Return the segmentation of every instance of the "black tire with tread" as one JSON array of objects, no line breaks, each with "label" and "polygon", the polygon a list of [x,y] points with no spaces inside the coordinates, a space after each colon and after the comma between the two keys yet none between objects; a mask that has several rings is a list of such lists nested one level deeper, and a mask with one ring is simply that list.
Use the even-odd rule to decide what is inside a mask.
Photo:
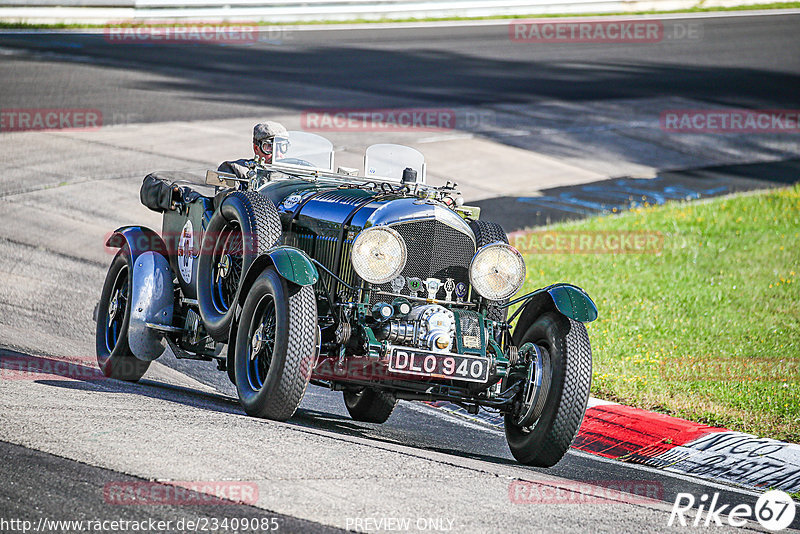
[{"label": "black tire with tread", "polygon": [[198,303],[205,330],[217,341],[226,343],[236,306],[232,305],[222,314],[214,304],[212,298],[214,279],[214,252],[216,239],[231,222],[237,222],[243,235],[252,236],[248,246],[243,246],[242,261],[239,284],[255,258],[279,242],[281,237],[281,223],[275,206],[269,199],[259,193],[251,191],[236,191],[227,195],[212,217],[204,236],[200,257],[198,261],[197,286]]},{"label": "black tire with tread", "polygon": [[344,390],[343,395],[346,408],[353,419],[357,421],[382,424],[389,418],[398,402],[394,395],[372,388],[366,387],[359,391],[354,391]]},{"label": "black tire with tread", "polygon": [[[149,367],[150,362],[141,360],[135,357],[131,351],[128,342],[128,333],[130,314],[132,261],[129,250],[126,245],[117,254],[111,264],[104,283],[100,300],[97,310],[96,333],[96,352],[99,368],[106,377],[127,381],[136,382],[143,376]],[[105,322],[109,320],[108,315],[109,302],[116,279],[123,268],[127,268],[127,299],[121,328],[117,336],[117,342],[110,352],[106,343],[106,326]]]},{"label": "black tire with tread", "polygon": [[542,415],[527,431],[515,425],[511,414],[505,415],[505,433],[512,454],[520,463],[540,467],[551,467],[558,463],[568,450],[580,427],[588,402],[592,373],[591,347],[585,326],[557,312],[547,312],[535,320],[522,337],[520,345],[530,342],[545,346],[550,356],[552,368],[552,379],[550,389]]},{"label": "black tire with tread", "polygon": [[[317,314],[315,294],[311,286],[291,288],[275,269],[271,267],[264,270],[250,288],[242,310],[237,330],[234,362],[236,385],[240,401],[247,414],[256,417],[285,421],[293,415],[302,400],[315,364],[316,350]],[[276,325],[274,350],[268,372],[262,387],[257,390],[253,389],[247,377],[247,369],[251,339],[252,324],[258,303],[266,295],[270,296],[275,305]]]}]

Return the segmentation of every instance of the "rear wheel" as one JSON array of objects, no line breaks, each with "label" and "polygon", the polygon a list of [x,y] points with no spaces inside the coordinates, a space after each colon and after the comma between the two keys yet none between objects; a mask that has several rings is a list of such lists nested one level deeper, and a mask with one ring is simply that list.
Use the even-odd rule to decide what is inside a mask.
[{"label": "rear wheel", "polygon": [[356,391],[351,391],[347,390],[343,392],[345,405],[352,418],[357,421],[375,423],[383,423],[388,419],[398,402],[396,398],[389,393],[377,390],[373,388],[366,387]]},{"label": "rear wheel", "polygon": [[234,361],[236,385],[240,401],[248,415],[282,421],[291,418],[302,400],[315,362],[317,329],[316,301],[312,287],[295,287],[292,295],[285,281],[274,268],[267,268],[255,281],[249,291],[243,307],[237,330]]},{"label": "rear wheel", "polygon": [[106,377],[129,381],[138,381],[148,369],[150,362],[137,359],[131,352],[128,342],[128,332],[130,317],[131,295],[131,256],[127,246],[119,251],[112,262],[106,277],[97,310],[96,339],[96,352],[99,367]]},{"label": "rear wheel", "polygon": [[537,345],[549,361],[550,377],[548,393],[540,417],[527,426],[518,425],[518,414],[508,413],[505,417],[505,434],[512,454],[521,463],[541,467],[550,467],[559,462],[569,448],[581,425],[588,401],[591,379],[591,350],[585,326],[556,312],[549,312],[540,316],[528,329],[522,337],[519,346],[529,343]]},{"label": "rear wheel", "polygon": [[[479,220],[470,222],[470,227],[475,235],[477,248],[496,242],[509,243],[506,233],[499,224],[491,222]],[[500,308],[495,304],[504,304],[506,301],[495,302],[490,300],[484,308],[487,318],[497,322],[505,322],[508,312],[507,308]]]}]

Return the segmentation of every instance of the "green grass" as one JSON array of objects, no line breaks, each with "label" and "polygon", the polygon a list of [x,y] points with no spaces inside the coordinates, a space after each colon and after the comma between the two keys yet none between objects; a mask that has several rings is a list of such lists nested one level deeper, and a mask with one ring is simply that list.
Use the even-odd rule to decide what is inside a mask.
[{"label": "green grass", "polygon": [[800,224],[800,186],[785,189],[695,203],[671,203],[663,206],[637,208],[622,214],[605,216],[553,227],[557,231],[649,231],[663,234],[663,249],[655,254],[526,254],[529,275],[523,292],[559,281],[570,282],[585,288],[597,303],[601,317],[587,326],[594,351],[592,395],[712,425],[800,443]]},{"label": "green grass", "polygon": [[[574,14],[541,14],[519,15],[504,15],[477,17],[410,18],[389,18],[377,20],[357,19],[341,21],[328,21],[322,20],[314,21],[280,22],[260,21],[251,23],[258,25],[280,25],[284,26],[301,25],[326,25],[362,23],[367,24],[409,22],[428,22],[451,21],[523,19],[530,18],[591,17],[635,15],[646,15],[707,12],[800,8],[800,2],[778,2],[762,4],[727,7],[709,7],[697,6],[689,9],[673,10],[654,10],[629,12]],[[104,28],[110,25],[103,24],[57,23],[51,24],[5,21],[0,21],[0,29],[71,29]],[[148,26],[181,26],[184,22],[157,24],[147,23]],[[135,23],[114,24],[115,27],[137,26]],[[241,22],[233,22],[232,24],[241,24]]]}]

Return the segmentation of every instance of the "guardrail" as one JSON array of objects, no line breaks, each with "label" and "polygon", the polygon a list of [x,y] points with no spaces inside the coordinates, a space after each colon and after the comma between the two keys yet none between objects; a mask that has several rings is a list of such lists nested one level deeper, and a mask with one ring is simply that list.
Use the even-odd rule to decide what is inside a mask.
[{"label": "guardrail", "polygon": [[705,6],[733,6],[755,4],[764,0],[501,0],[303,0],[299,1],[291,0],[0,0],[0,20],[47,22],[95,22],[129,20],[223,20],[285,22],[402,19],[412,19],[452,17],[519,16],[541,14],[575,14],[687,9],[701,4]]}]

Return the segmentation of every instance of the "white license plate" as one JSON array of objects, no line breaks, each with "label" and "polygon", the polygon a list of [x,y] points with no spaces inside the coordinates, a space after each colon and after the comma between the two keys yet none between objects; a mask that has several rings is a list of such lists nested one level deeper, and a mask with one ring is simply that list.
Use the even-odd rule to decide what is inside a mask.
[{"label": "white license plate", "polygon": [[409,374],[417,376],[485,383],[489,377],[489,359],[484,357],[463,355],[448,353],[438,353],[398,347],[390,347],[389,358],[389,370],[392,373]]}]

